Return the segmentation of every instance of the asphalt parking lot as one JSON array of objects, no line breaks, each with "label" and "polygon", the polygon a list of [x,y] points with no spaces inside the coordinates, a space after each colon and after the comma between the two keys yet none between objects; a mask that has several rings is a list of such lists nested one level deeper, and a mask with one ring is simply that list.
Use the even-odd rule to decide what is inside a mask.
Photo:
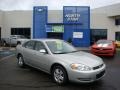
[{"label": "asphalt parking lot", "polygon": [[[120,50],[117,50],[116,56],[111,58],[109,57],[102,57],[107,66],[106,75],[103,79],[97,82],[89,84],[85,84],[71,83],[66,84],[68,85],[63,86],[59,86],[52,82],[51,77],[51,76],[43,72],[30,67],[27,67],[23,69],[18,67],[17,65],[17,61],[14,54],[16,54],[15,53],[14,49],[13,51],[1,51],[0,54],[2,57],[0,59],[0,90],[120,90]],[[7,52],[7,55],[4,53]]]}]

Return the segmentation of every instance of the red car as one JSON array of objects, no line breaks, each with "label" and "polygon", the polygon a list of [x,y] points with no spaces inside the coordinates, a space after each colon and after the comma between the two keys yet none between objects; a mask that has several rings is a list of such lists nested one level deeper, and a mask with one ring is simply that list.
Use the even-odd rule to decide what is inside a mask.
[{"label": "red car", "polygon": [[96,55],[103,56],[114,56],[116,52],[116,45],[114,41],[110,40],[98,40],[96,43],[91,46],[91,52]]}]

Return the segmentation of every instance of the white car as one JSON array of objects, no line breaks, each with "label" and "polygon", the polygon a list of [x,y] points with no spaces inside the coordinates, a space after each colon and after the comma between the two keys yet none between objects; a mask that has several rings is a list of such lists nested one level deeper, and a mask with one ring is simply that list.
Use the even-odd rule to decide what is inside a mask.
[{"label": "white car", "polygon": [[26,64],[30,66],[34,67],[43,71],[50,74],[55,82],[60,85],[63,84],[65,84],[68,80],[70,81],[86,83],[93,82],[102,78],[105,74],[106,65],[105,64],[101,58],[92,54],[81,51],[76,50],[73,46],[62,40],[54,39],[33,39],[35,40],[30,40],[21,45],[18,45],[16,49],[16,55],[18,60],[18,64],[20,67],[24,67]]},{"label": "white car", "polygon": [[25,36],[21,35],[11,35],[10,38],[2,38],[2,42],[4,46],[9,45],[15,46],[20,43],[22,42],[20,41],[27,40],[27,38]]}]

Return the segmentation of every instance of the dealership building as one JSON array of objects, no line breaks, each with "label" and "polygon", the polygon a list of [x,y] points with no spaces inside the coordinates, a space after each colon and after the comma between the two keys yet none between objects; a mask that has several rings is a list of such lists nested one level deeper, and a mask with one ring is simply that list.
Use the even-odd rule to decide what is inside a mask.
[{"label": "dealership building", "polygon": [[85,47],[90,46],[90,44],[100,39],[119,40],[120,40],[120,4],[115,4],[113,5],[107,6],[93,9],[89,9],[91,8],[87,6],[65,6],[64,5],[63,10],[49,10],[49,7],[45,6],[36,6],[30,11],[0,11],[0,38],[6,38],[10,36],[11,35],[24,35],[29,38],[57,38],[62,39],[68,41],[72,41],[72,44],[75,46],[81,46]]}]

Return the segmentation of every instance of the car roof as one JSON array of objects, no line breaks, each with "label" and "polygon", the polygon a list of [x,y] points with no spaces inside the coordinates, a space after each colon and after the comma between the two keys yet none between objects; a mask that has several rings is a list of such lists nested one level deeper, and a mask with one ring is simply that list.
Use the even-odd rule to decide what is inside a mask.
[{"label": "car roof", "polygon": [[97,40],[100,41],[112,41],[114,40],[102,39]]},{"label": "car roof", "polygon": [[57,40],[62,41],[61,39],[48,39],[44,38],[42,39],[29,39],[35,41],[40,41],[44,42],[49,41],[59,41]]},{"label": "car roof", "polygon": [[95,43],[100,43],[98,42],[102,43],[100,42],[104,43],[102,42],[108,42],[113,43],[113,41],[112,40],[108,40],[103,39],[99,40]]},{"label": "car roof", "polygon": [[9,35],[12,36],[25,36],[23,35]]}]

